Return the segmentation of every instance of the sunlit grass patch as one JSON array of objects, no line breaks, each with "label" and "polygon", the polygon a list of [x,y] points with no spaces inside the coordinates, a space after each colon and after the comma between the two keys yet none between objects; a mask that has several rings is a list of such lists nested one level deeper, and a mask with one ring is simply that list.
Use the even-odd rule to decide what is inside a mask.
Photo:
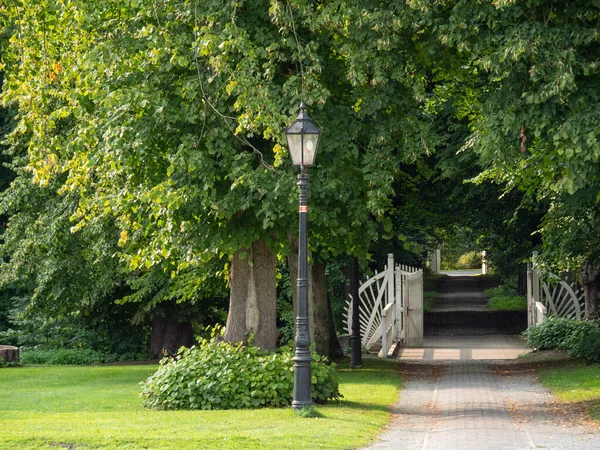
[{"label": "sunlit grass patch", "polygon": [[155,411],[142,408],[138,383],[156,370],[157,366],[80,367],[69,366],[52,366],[29,368],[0,369],[0,426],[2,430],[1,449],[76,448],[80,447],[110,449],[124,448],[177,449],[187,448],[220,449],[242,448],[247,449],[348,449],[367,445],[390,419],[390,405],[396,401],[401,382],[395,362],[365,359],[365,368],[358,370],[344,369],[344,362],[339,365],[340,391],[345,398],[317,406],[320,417],[306,419],[294,414],[290,408],[268,408],[252,410],[205,411]]},{"label": "sunlit grass patch", "polygon": [[571,363],[563,367],[555,367],[551,369],[544,369],[539,372],[540,381],[553,392],[553,394],[561,400],[569,402],[586,402],[587,413],[594,419],[600,421],[600,364],[588,365],[581,363]]}]

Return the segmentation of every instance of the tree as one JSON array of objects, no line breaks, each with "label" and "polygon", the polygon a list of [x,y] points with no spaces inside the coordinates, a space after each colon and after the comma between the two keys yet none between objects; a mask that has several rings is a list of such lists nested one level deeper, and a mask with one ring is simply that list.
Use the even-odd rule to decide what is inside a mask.
[{"label": "tree", "polygon": [[[502,1],[477,3],[462,1],[431,2],[418,0],[410,3],[421,13],[419,26],[426,30],[421,34],[423,45],[445,62],[435,67],[438,78],[443,81],[437,89],[438,99],[451,99],[469,120],[470,135],[464,147],[478,152],[488,169],[481,177],[499,181],[506,191],[517,189],[525,194],[526,202],[533,200],[549,202],[550,208],[541,228],[547,261],[560,268],[583,269],[588,318],[597,318],[600,280],[597,241],[591,238],[583,245],[571,246],[573,235],[590,236],[587,222],[582,218],[597,210],[600,169],[600,144],[598,140],[598,91],[600,76],[597,60],[598,52],[600,9],[595,2],[559,3],[536,0],[525,2]],[[565,227],[555,225],[554,220],[559,218],[571,224]]]},{"label": "tree", "polygon": [[[264,311],[273,311],[274,253],[289,253],[288,230],[297,228],[295,182],[287,157],[282,129],[291,120],[302,97],[324,130],[317,167],[311,175],[310,241],[314,257],[324,260],[344,252],[364,257],[388,206],[398,162],[412,158],[426,149],[428,123],[415,96],[423,89],[412,48],[406,46],[412,35],[411,9],[385,6],[337,1],[321,4],[270,2],[181,1],[158,4],[148,1],[122,5],[72,0],[56,5],[23,0],[10,6],[8,20],[16,28],[5,58],[8,76],[3,101],[19,108],[18,125],[10,137],[11,151],[19,155],[18,178],[10,192],[13,215],[9,223],[13,240],[3,248],[10,259],[4,271],[19,278],[32,276],[18,271],[18,267],[36,268],[36,241],[42,237],[50,252],[76,239],[80,248],[93,254],[87,262],[103,274],[95,282],[98,290],[117,272],[133,292],[120,300],[139,300],[142,310],[149,311],[163,299],[183,301],[191,297],[185,285],[191,272],[201,280],[193,286],[210,296],[221,257],[230,261],[230,338],[236,340],[252,331],[259,346],[273,349],[273,333],[251,318],[254,301],[246,294],[258,284],[265,287]],[[61,303],[60,287],[73,283],[83,292],[87,283],[60,272],[54,264],[56,278],[46,278],[46,292],[36,279],[36,297]],[[48,218],[37,234],[18,236],[38,215]],[[37,211],[29,210],[29,197],[45,196]],[[88,247],[91,242],[105,242],[104,248]],[[269,312],[264,326],[275,327]],[[53,209],[60,214],[60,222],[54,220]]]}]

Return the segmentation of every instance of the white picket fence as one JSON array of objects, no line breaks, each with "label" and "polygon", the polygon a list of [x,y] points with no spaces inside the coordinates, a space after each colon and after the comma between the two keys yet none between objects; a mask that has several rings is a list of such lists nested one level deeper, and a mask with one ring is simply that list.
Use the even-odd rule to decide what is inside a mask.
[{"label": "white picket fence", "polygon": [[541,271],[536,263],[537,253],[533,254],[532,262],[528,263],[527,276],[528,324],[529,327],[538,325],[544,321],[548,316],[571,318],[579,320],[583,319],[585,308],[585,298],[582,288],[575,282],[570,282],[559,277],[551,273]]},{"label": "white picket fence", "polygon": [[[381,356],[386,357],[392,353],[397,343],[401,342],[409,346],[417,346],[422,345],[423,337],[423,271],[419,269],[405,265],[394,265],[394,255],[390,254],[384,271],[376,274],[360,285],[359,290],[360,323],[363,346],[367,352],[372,351],[381,341]],[[351,334],[352,318],[352,304],[353,300],[350,296],[346,309],[347,331]]]}]

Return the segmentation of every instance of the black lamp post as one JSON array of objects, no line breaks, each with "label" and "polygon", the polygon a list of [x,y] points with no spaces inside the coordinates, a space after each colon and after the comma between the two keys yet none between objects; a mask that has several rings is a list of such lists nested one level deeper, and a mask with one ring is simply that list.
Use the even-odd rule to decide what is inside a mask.
[{"label": "black lamp post", "polygon": [[307,244],[308,178],[307,168],[314,164],[321,133],[321,129],[315,126],[306,112],[306,105],[302,102],[300,106],[300,113],[292,125],[284,130],[287,138],[290,154],[294,166],[300,166],[301,170],[298,176],[299,196],[299,231],[298,276],[297,282],[298,292],[298,315],[296,319],[295,351],[294,358],[294,388],[292,409],[301,409],[312,405],[310,339],[308,321],[308,265]]},{"label": "black lamp post", "polygon": [[360,321],[359,280],[359,267],[358,258],[355,257],[353,263],[353,272],[351,284],[352,286],[352,294],[353,298],[352,305],[352,325],[350,343],[351,341],[351,355],[350,368],[362,368],[362,358]]}]

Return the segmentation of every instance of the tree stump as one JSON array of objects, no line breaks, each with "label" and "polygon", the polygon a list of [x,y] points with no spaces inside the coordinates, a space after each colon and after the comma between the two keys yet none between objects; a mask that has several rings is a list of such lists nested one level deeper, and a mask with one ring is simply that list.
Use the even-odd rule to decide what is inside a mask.
[{"label": "tree stump", "polygon": [[3,361],[5,363],[19,363],[20,360],[19,355],[19,348],[17,347],[2,345],[0,345],[0,361]]}]

